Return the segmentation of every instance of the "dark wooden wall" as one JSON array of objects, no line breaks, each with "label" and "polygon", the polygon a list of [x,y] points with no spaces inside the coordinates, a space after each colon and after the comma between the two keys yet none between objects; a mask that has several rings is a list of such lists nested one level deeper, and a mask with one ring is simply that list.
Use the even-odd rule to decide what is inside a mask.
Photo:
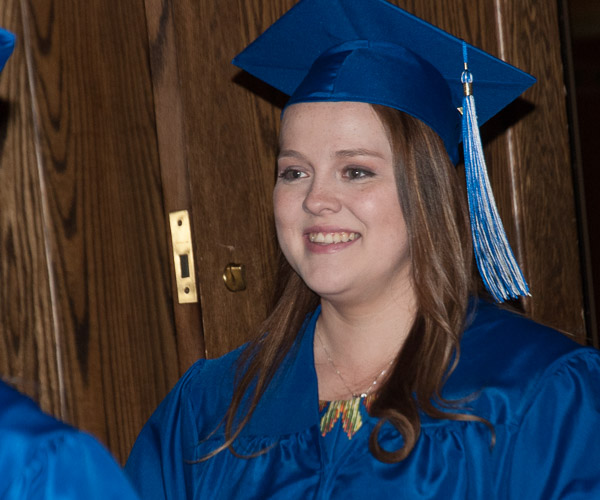
[{"label": "dark wooden wall", "polygon": [[[40,401],[47,410],[59,415],[66,406],[60,395],[63,391],[63,381],[59,366],[60,351],[56,345],[56,327],[52,296],[53,290],[49,274],[42,192],[40,184],[28,75],[23,44],[19,43],[13,56],[5,68],[0,79],[1,126],[0,161],[0,306],[1,314],[0,357],[3,374],[20,388]],[[21,12],[17,2],[12,2],[0,12],[0,21],[3,26],[21,34]]]},{"label": "dark wooden wall", "polygon": [[[4,0],[0,24],[18,34],[18,48],[0,78],[0,373],[38,400],[44,409],[97,435],[123,461],[144,421],[180,375],[197,357],[219,355],[247,339],[268,308],[275,252],[270,199],[281,97],[230,65],[231,58],[293,4],[294,0],[136,0],[130,1]],[[483,130],[490,173],[507,231],[532,288],[532,297],[522,304],[529,316],[584,338],[583,292],[567,122],[557,5],[543,0],[397,0],[397,4],[534,74],[541,81]],[[191,216],[201,303],[178,305],[174,293],[167,213],[188,208]],[[247,265],[247,290],[233,294],[224,288],[221,271],[230,261]]]},{"label": "dark wooden wall", "polygon": [[595,310],[597,316],[600,311],[600,224],[596,221],[600,211],[600,170],[598,166],[598,119],[600,112],[600,2],[593,0],[564,0],[568,7],[565,12],[570,16],[570,32],[572,43],[572,61],[574,90],[571,94],[575,124],[572,128],[576,135],[575,139],[579,139],[581,168],[580,191],[584,196],[584,204],[589,222],[586,228],[589,236],[589,266],[591,270],[588,284],[596,293],[591,294],[591,305]]},{"label": "dark wooden wall", "polygon": [[7,374],[16,385],[39,400],[46,410],[99,436],[123,460],[142,424],[179,375],[168,263],[167,231],[164,217],[143,1],[123,2],[118,0],[54,1],[47,2],[4,0],[0,23],[18,35],[17,48],[1,79],[2,98],[1,219],[0,373]]}]

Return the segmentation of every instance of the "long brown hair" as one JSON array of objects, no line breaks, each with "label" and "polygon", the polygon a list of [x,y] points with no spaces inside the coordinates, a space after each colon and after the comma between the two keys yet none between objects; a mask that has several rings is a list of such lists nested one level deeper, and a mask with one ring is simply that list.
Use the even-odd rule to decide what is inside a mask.
[{"label": "long brown hair", "polygon": [[[369,446],[374,457],[384,462],[399,462],[409,455],[420,434],[419,410],[435,418],[486,421],[473,415],[456,413],[457,404],[441,398],[441,388],[457,364],[460,353],[460,339],[467,313],[469,295],[474,292],[473,263],[466,198],[455,170],[438,135],[422,122],[400,111],[383,106],[372,105],[388,134],[394,156],[397,189],[408,231],[414,284],[417,300],[417,312],[409,335],[390,372],[371,407],[371,414],[380,418],[370,437]],[[294,342],[302,321],[318,305],[319,299],[282,258],[280,263],[277,298],[273,311],[261,327],[259,336],[244,351],[239,361],[234,394],[225,417],[225,443],[202,459],[207,459],[227,448],[237,456],[232,444],[249,420],[265,391]],[[394,425],[404,438],[404,446],[399,450],[387,451],[380,446],[378,438],[381,427],[386,421]],[[241,408],[243,397],[250,389],[252,393],[248,407]]]}]

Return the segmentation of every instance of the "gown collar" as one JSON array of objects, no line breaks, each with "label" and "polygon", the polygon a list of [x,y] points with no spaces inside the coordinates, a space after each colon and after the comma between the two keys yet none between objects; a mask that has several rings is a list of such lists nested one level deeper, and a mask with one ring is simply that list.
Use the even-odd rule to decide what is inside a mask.
[{"label": "gown collar", "polygon": [[[312,426],[319,426],[318,384],[314,360],[314,337],[316,323],[322,310],[319,305],[313,313],[308,314],[300,330],[295,343],[267,389],[248,424],[243,428],[242,435],[278,436],[300,432]],[[482,387],[474,387],[470,380],[473,374],[465,369],[464,356],[461,356],[461,362],[445,385],[443,391],[445,397],[452,399],[463,397]],[[468,332],[479,328],[482,323],[486,323],[485,316],[497,308],[480,300],[470,300],[467,326],[463,339]],[[467,357],[473,355],[472,350],[477,351],[468,341],[466,346],[461,340],[461,349],[468,352]]]},{"label": "gown collar", "polygon": [[300,330],[296,341],[266,391],[247,426],[242,433],[249,435],[278,436],[298,432],[319,424],[318,401],[318,383],[315,369],[313,344],[316,323],[322,308],[318,306],[316,310],[307,316]]}]

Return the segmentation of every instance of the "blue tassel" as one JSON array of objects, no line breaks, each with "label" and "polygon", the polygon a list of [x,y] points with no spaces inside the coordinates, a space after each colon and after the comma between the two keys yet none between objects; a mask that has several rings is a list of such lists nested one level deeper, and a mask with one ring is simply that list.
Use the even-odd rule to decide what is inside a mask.
[{"label": "blue tassel", "polygon": [[468,71],[467,56],[467,46],[463,41],[463,54],[465,69],[461,77],[464,89],[462,128],[466,177],[472,236],[477,265],[485,286],[498,303],[524,295],[529,295],[529,289],[508,242],[504,228],[499,216],[489,180],[478,126],[474,99],[472,93],[472,74]]}]

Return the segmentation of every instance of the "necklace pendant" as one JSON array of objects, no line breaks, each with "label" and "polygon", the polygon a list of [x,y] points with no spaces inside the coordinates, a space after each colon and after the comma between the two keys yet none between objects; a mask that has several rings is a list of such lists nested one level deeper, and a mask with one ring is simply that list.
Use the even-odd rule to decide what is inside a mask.
[{"label": "necklace pendant", "polygon": [[360,396],[362,398],[366,398],[368,395],[368,393],[364,392],[366,393],[361,393]]}]

